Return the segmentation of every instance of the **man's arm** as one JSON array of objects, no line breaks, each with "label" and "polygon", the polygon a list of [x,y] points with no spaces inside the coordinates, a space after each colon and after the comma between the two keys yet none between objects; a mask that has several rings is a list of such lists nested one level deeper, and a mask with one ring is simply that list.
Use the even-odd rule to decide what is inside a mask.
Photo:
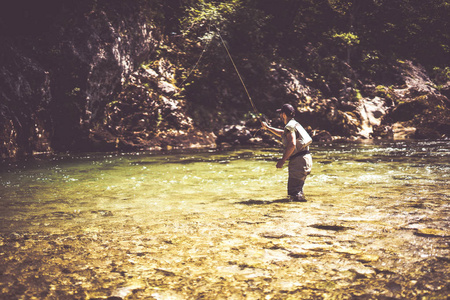
[{"label": "man's arm", "polygon": [[295,132],[289,132],[286,137],[286,141],[287,143],[284,151],[283,156],[277,163],[276,167],[278,168],[282,168],[286,161],[287,161],[294,151],[296,147],[296,137]]},{"label": "man's arm", "polygon": [[279,129],[268,125],[266,122],[262,121],[261,123],[264,130],[267,130],[278,137],[282,138],[281,137],[284,131],[283,129]]}]

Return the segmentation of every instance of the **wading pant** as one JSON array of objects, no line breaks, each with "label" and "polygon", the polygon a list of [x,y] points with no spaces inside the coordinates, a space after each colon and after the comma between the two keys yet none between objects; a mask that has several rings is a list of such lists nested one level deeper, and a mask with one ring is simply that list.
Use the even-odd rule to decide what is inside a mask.
[{"label": "wading pant", "polygon": [[303,186],[307,176],[311,172],[312,166],[312,158],[311,154],[304,154],[306,155],[295,157],[289,160],[288,168],[289,172],[288,185],[287,190],[288,188],[288,195],[292,196],[296,196],[299,192],[303,192]]}]

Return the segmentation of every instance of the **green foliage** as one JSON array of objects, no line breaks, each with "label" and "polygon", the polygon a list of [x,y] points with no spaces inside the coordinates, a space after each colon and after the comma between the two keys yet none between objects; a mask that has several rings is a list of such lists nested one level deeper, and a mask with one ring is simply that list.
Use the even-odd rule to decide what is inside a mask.
[{"label": "green foliage", "polygon": [[202,31],[204,32],[204,36],[199,38],[200,40],[209,39],[211,38],[211,25],[219,27],[223,27],[223,24],[228,22],[231,18],[231,17],[241,5],[241,0],[232,0],[224,2],[213,2],[205,0],[199,0],[195,6],[189,7],[186,11],[186,15],[181,22],[182,28],[181,32],[185,35],[193,34],[198,35]]},{"label": "green foliage", "polygon": [[360,44],[360,40],[358,36],[355,34],[351,32],[347,32],[349,33],[337,33],[333,35],[333,38],[340,44],[344,46],[355,46],[359,44]]},{"label": "green foliage", "polygon": [[331,8],[338,13],[342,15],[343,15],[347,14],[350,9],[352,5],[352,1],[338,0],[328,0],[328,2]]},{"label": "green foliage", "polygon": [[435,80],[438,85],[442,85],[450,81],[450,67],[448,66],[442,68],[440,67],[434,67],[433,70],[432,74]]},{"label": "green foliage", "polygon": [[75,97],[79,96],[79,95],[81,91],[82,90],[78,87],[74,87],[71,91],[67,93],[67,96],[71,97]]},{"label": "green foliage", "polygon": [[[183,87],[187,99],[193,99],[192,105],[201,105],[219,110],[228,106],[248,108],[249,103],[217,33],[218,28],[232,55],[257,106],[264,106],[266,78],[273,62],[301,70],[318,90],[318,94],[327,97],[338,97],[342,89],[351,85],[356,99],[364,96],[358,82],[362,79],[388,85],[394,84],[393,65],[399,60],[413,60],[430,69],[434,68],[434,77],[442,83],[448,80],[448,62],[444,59],[450,55],[450,33],[444,29],[449,27],[450,3],[446,0],[430,0],[425,3],[421,0],[276,0],[230,0],[220,1],[198,0],[171,0],[169,6],[175,11],[174,1],[180,4],[177,19],[179,30],[185,38],[184,44],[180,45],[183,55],[178,57],[177,78],[185,80],[189,70],[203,50],[207,49],[200,63]],[[383,88],[384,97],[397,101],[388,88]]]}]

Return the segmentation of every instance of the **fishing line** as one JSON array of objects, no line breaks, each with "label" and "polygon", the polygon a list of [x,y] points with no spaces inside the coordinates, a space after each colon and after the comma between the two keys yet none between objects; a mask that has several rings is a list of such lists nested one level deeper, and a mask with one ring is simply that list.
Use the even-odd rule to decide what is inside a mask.
[{"label": "fishing line", "polygon": [[259,113],[256,107],[253,102],[249,93],[237,67],[231,55],[227,46],[220,33],[220,30],[214,24],[214,26],[216,29],[222,43],[228,55],[241,82],[247,95],[253,109],[255,113]]},{"label": "fishing line", "polygon": [[180,85],[181,86],[182,86],[193,72],[197,67],[204,54],[207,50],[209,45],[214,37],[215,36],[212,36],[207,43],[205,47],[199,57],[197,61],[188,73],[186,77],[182,82]]},{"label": "fishing line", "polygon": [[[256,114],[259,115],[258,119],[265,119],[266,122],[270,122],[265,118],[265,116],[259,113],[256,107],[253,102],[244,82],[242,77],[231,55],[227,46],[220,33],[220,30],[214,25],[216,29],[222,43],[227,53],[240,80],[242,84],[250,102],[253,109]],[[262,129],[258,129],[254,134],[255,135]]]},{"label": "fishing line", "polygon": [[[207,42],[200,55],[196,62],[191,68],[189,72],[187,74],[185,78],[180,84],[180,90],[181,88],[190,76],[197,68],[203,56],[206,52],[207,51],[210,44],[214,37],[214,34]],[[170,98],[175,94],[176,90],[168,97]],[[208,32],[210,32],[210,28],[208,25]]]},{"label": "fishing line", "polygon": [[[223,38],[218,27],[216,25],[212,25],[216,28],[216,31],[227,54],[245,91],[248,98],[255,113],[259,115],[258,109],[256,107],[252,99],[248,90],[240,73]],[[182,87],[189,77],[197,68],[203,56],[206,52],[211,42],[214,39],[215,35],[215,33],[208,41],[200,55],[198,59],[191,69],[187,74],[186,78],[181,82],[180,86]],[[208,32],[210,32],[210,24],[208,24]],[[175,91],[170,95],[171,98],[175,92]]]}]

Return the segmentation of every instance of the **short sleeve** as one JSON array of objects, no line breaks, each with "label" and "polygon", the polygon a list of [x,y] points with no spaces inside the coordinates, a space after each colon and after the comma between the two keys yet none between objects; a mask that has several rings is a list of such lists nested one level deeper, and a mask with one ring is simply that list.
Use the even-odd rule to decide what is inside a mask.
[{"label": "short sleeve", "polygon": [[287,123],[284,129],[286,130],[284,131],[295,132],[296,124],[297,123],[292,122],[288,122],[288,125]]}]

